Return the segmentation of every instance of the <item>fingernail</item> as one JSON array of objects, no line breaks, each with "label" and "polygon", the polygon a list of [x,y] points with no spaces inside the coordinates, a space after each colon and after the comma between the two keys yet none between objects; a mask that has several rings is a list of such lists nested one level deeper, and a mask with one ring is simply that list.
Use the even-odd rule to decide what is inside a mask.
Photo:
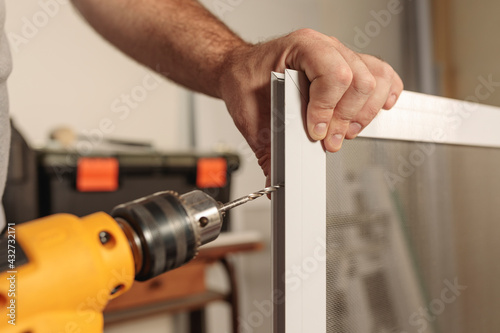
[{"label": "fingernail", "polygon": [[341,147],[344,136],[341,134],[336,134],[331,136],[330,142],[333,147],[338,150]]},{"label": "fingernail", "polygon": [[326,135],[327,128],[327,124],[325,123],[319,123],[315,125],[314,129],[314,133],[322,138]]},{"label": "fingernail", "polygon": [[355,136],[358,135],[362,128],[361,124],[360,124],[356,122],[352,122],[349,126],[349,133],[351,136]]}]

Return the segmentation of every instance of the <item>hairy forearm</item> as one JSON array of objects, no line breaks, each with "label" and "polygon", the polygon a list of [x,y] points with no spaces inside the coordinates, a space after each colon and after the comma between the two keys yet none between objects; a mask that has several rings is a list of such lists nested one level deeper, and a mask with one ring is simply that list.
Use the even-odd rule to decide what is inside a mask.
[{"label": "hairy forearm", "polygon": [[232,50],[246,46],[246,43],[237,36],[200,4],[194,0],[72,0],[75,5],[86,19],[99,33],[124,52],[136,60],[161,73],[170,79],[191,89],[216,97],[221,97],[220,80],[226,58]]}]

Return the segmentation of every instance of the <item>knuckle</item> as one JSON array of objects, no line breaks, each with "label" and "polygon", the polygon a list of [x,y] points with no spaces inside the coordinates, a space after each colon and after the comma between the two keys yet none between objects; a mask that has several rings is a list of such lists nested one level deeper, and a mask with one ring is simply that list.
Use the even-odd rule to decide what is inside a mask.
[{"label": "knuckle", "polygon": [[347,124],[354,118],[355,114],[351,112],[347,112],[338,110],[340,111],[336,112],[335,118],[345,124]]},{"label": "knuckle", "polygon": [[368,104],[365,109],[367,123],[371,122],[378,114],[380,110],[377,106],[369,104]]},{"label": "knuckle", "polygon": [[376,81],[373,75],[369,74],[370,75],[364,75],[363,77],[359,78],[354,78],[352,84],[354,89],[361,94],[366,95],[370,95],[375,90],[376,86]]},{"label": "knuckle", "polygon": [[377,72],[378,76],[384,79],[385,80],[390,81],[393,79],[395,72],[391,66],[387,63],[385,62],[381,62]]},{"label": "knuckle", "polygon": [[334,118],[342,123],[346,123],[348,124],[351,120],[355,118],[356,116],[360,111],[358,108],[354,107],[346,106],[340,106],[334,110]]},{"label": "knuckle", "polygon": [[325,103],[320,106],[316,105],[316,106],[315,110],[309,113],[310,120],[315,123],[320,121],[325,122],[329,122],[332,117],[334,107],[335,106],[329,103]]},{"label": "knuckle", "polygon": [[319,33],[314,30],[309,28],[304,28],[297,30],[289,34],[290,37],[302,39],[305,38],[312,38],[310,37],[315,36]]},{"label": "knuckle", "polygon": [[341,85],[347,87],[351,85],[353,78],[353,73],[349,66],[345,65],[341,66],[337,66],[333,72],[334,79]]}]

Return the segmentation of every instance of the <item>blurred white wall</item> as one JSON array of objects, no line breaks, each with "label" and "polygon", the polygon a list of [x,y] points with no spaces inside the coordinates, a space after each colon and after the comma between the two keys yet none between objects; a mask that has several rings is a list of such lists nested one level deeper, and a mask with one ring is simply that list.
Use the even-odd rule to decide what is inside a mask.
[{"label": "blurred white wall", "polygon": [[[78,15],[68,0],[6,0],[7,14],[6,32],[11,43],[14,68],[8,83],[12,116],[32,144],[41,145],[45,143],[48,133],[54,126],[69,125],[80,133],[94,133],[98,131],[110,137],[144,139],[152,141],[160,147],[172,149],[181,149],[185,147],[187,134],[181,129],[186,128],[184,123],[186,91],[163,79],[155,80],[149,70],[126,57],[96,34]],[[101,127],[103,119],[109,119],[110,126]]]},{"label": "blurred white wall", "polygon": [[[21,35],[29,23],[40,25],[22,43],[14,37],[17,46],[13,46],[14,71],[9,83],[12,113],[19,126],[33,143],[42,145],[51,127],[68,123],[80,132],[98,129],[103,118],[109,118],[115,127],[108,136],[151,140],[161,148],[180,149],[187,147],[186,116],[188,94],[185,90],[165,81],[157,88],[150,91],[126,119],[120,119],[118,114],[113,112],[113,103],[134,91],[138,92],[145,79],[149,79],[149,71],[123,56],[100,38],[77,16],[69,4],[53,5],[53,13],[44,23],[42,13],[46,11],[37,0],[6,0],[8,9],[7,33]],[[334,36],[359,51],[380,56],[398,70],[402,68],[401,49],[401,14],[391,14],[396,0],[203,0],[204,4],[232,28],[249,41],[259,42],[306,26]],[[241,332],[271,332],[270,317],[261,307],[270,301],[271,290],[270,243],[270,204],[265,198],[233,211],[233,225],[236,230],[252,229],[260,231],[267,245],[266,250],[258,254],[242,255],[238,258],[241,293],[241,320],[247,324]],[[264,177],[245,141],[235,128],[222,102],[196,94],[195,104],[197,148],[208,150],[221,145],[241,152],[242,167],[235,175],[232,191],[235,197],[257,190],[264,185]],[[209,309],[209,332],[229,332],[229,320],[226,307],[219,305]],[[42,3],[63,3],[63,0],[42,0]],[[166,322],[159,320],[157,325],[167,326]]]}]

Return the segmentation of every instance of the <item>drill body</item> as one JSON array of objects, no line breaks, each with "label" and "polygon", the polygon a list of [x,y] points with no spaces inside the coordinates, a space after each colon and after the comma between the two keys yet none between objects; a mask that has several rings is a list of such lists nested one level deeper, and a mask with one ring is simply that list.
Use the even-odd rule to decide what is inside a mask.
[{"label": "drill body", "polygon": [[221,229],[223,214],[218,203],[202,191],[193,191],[180,196],[174,192],[162,192],[117,206],[110,215],[100,212],[81,218],[66,214],[58,214],[10,227],[0,240],[0,332],[11,333],[99,333],[103,330],[103,310],[108,302],[127,291],[135,280],[144,281],[180,266],[194,258],[200,246],[217,238]]}]

